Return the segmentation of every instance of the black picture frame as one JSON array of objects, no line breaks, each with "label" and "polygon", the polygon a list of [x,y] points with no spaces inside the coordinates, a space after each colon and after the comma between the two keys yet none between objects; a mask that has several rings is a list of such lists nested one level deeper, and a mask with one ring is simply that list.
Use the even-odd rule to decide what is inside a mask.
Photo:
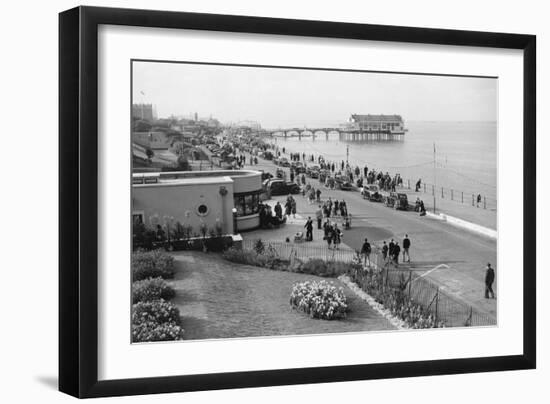
[{"label": "black picture frame", "polygon": [[[59,390],[80,398],[299,384],[510,370],[535,368],[536,362],[536,136],[536,36],[527,35],[374,25],[176,12],[86,7],[78,7],[59,14],[59,293]],[[348,39],[518,49],[523,51],[524,74],[523,81],[524,203],[523,266],[523,351],[522,355],[475,358],[258,371],[99,381],[97,376],[98,364],[98,152],[98,26],[102,24],[148,27]]]}]

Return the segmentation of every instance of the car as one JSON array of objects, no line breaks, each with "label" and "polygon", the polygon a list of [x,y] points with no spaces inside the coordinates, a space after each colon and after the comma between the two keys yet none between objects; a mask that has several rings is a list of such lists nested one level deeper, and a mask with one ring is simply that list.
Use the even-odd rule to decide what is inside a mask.
[{"label": "car", "polygon": [[363,186],[362,195],[364,199],[375,202],[382,202],[383,200],[383,196],[378,186],[374,184],[368,184]]},{"label": "car", "polygon": [[313,166],[308,166],[306,170],[306,175],[312,178],[319,178],[320,168],[318,165],[311,165]]},{"label": "car", "polygon": [[347,181],[341,181],[343,182],[338,182],[338,185],[339,189],[349,191],[349,190],[353,190],[353,185],[351,182]]},{"label": "car", "polygon": [[291,164],[290,163],[288,159],[283,157],[283,158],[278,159],[277,164],[283,167],[290,167]]},{"label": "car", "polygon": [[267,180],[273,178],[273,175],[271,173],[261,170],[261,179],[262,181]]},{"label": "car", "polygon": [[392,192],[385,198],[385,202],[386,206],[391,207],[392,207],[397,210],[405,210],[405,211],[409,209],[408,199],[407,195],[403,193]]},{"label": "car", "polygon": [[304,166],[301,162],[297,162],[295,165],[294,169],[297,174],[301,174],[306,172],[306,168]]},{"label": "car", "polygon": [[296,183],[292,182],[287,182],[283,180],[279,179],[272,179],[264,181],[264,187],[267,192],[272,196],[281,195],[296,194],[300,193],[300,187]]}]

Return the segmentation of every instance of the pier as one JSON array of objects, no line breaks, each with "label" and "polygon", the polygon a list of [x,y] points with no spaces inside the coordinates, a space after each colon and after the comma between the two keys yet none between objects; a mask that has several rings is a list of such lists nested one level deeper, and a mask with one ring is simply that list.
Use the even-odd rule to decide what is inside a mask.
[{"label": "pier", "polygon": [[405,130],[396,131],[388,130],[369,130],[353,129],[331,128],[290,128],[288,129],[284,129],[268,130],[269,136],[282,137],[282,138],[297,137],[301,140],[301,138],[310,137],[315,138],[323,136],[328,140],[330,133],[337,133],[340,141],[404,141]]}]

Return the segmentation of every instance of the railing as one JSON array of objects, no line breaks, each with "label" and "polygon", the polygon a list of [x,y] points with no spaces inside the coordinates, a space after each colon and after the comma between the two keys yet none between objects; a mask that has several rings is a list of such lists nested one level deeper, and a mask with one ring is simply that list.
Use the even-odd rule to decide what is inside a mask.
[{"label": "railing", "polygon": [[[442,186],[436,186],[433,184],[422,182],[418,191],[443,199],[473,206],[478,208],[489,209],[497,209],[497,199],[489,196],[451,188]],[[416,189],[416,181],[408,179],[403,179],[403,187],[407,189]],[[478,203],[478,194],[481,197]]]},{"label": "railing", "polygon": [[[355,282],[366,291],[366,285],[370,283],[371,277],[378,276],[380,288],[401,289],[409,299],[431,314],[438,321],[442,322],[448,327],[471,326],[483,326],[496,325],[496,319],[492,315],[485,313],[462,301],[448,294],[437,285],[427,279],[408,269],[401,269],[384,256],[378,246],[373,245],[369,264],[353,275]],[[332,249],[320,246],[311,246],[306,243],[287,243],[263,241],[264,251],[270,251],[277,254],[281,258],[289,260],[296,258],[304,261],[315,258],[331,261],[335,261],[351,263],[357,259],[357,252],[347,247]],[[255,250],[256,240],[245,239],[243,243],[243,250]]]},{"label": "railing", "polygon": [[[301,260],[305,260],[315,258],[321,259],[329,261],[330,260],[342,262],[352,262],[356,252],[348,247],[336,249],[330,249],[320,246],[312,246],[305,242],[301,243],[285,243],[279,242],[263,241],[265,248],[275,252],[280,258],[285,259],[297,258]],[[243,249],[248,250],[255,250],[256,240],[245,239],[243,242]]]}]

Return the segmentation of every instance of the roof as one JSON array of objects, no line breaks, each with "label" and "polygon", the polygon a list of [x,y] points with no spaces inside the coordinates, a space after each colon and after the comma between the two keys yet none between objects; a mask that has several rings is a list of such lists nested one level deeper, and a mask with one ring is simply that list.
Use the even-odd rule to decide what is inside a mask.
[{"label": "roof", "polygon": [[351,117],[354,121],[363,122],[376,122],[380,121],[385,122],[393,122],[397,121],[402,122],[403,120],[401,116],[399,115],[373,115],[369,114],[365,115],[356,114],[352,114]]}]

